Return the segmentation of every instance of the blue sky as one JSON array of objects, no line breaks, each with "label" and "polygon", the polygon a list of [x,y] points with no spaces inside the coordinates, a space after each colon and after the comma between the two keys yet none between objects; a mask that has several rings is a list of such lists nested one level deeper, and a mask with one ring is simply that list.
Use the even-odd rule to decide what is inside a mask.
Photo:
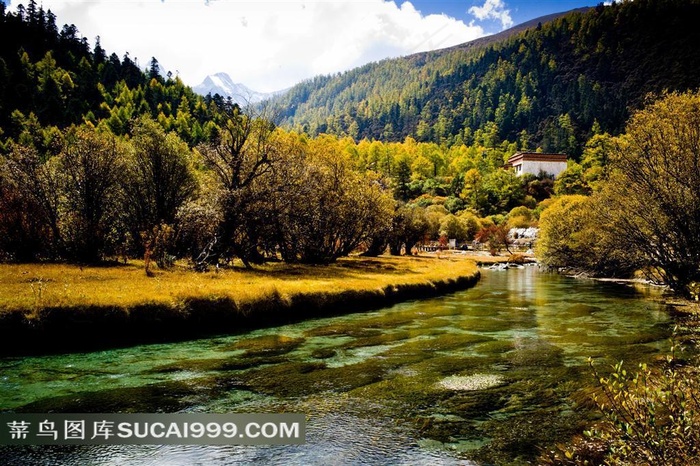
[{"label": "blue sky", "polygon": [[[585,0],[452,0],[448,1],[322,0],[41,0],[37,2],[56,14],[59,25],[73,23],[91,45],[99,34],[103,48],[122,57],[127,51],[144,69],[154,55],[163,68],[180,76],[187,85],[198,85],[209,73],[226,72],[237,82],[241,82],[254,90],[266,92],[283,89],[316,75],[340,72],[373,61],[452,46],[478,38],[543,15],[595,4]],[[26,1],[10,0],[9,10]]]},{"label": "blue sky", "polygon": [[[504,0],[505,7],[509,12],[514,24],[519,24],[535,18],[554,13],[566,11],[584,6],[595,6],[598,2],[594,0],[590,2],[575,0]],[[472,0],[460,1],[456,0],[444,1],[417,0],[412,2],[421,13],[443,13],[468,23],[475,18],[468,11],[471,7],[484,5],[485,1]],[[496,29],[499,25],[497,20],[488,20],[481,23]]]}]

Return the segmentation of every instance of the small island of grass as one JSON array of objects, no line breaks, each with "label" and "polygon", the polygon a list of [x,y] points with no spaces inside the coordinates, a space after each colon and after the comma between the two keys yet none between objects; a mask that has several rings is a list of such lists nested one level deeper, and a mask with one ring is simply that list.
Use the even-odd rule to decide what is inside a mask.
[{"label": "small island of grass", "polygon": [[85,267],[62,264],[5,264],[0,267],[0,349],[4,354],[39,353],[112,347],[147,342],[167,341],[240,331],[257,327],[282,324],[308,318],[380,308],[403,300],[426,297],[469,287],[478,281],[479,273],[474,262],[460,258],[400,257],[361,258],[341,258],[331,265],[316,266],[269,263],[252,270],[233,267],[202,273],[192,272],[183,266],[155,272],[151,278],[144,275],[142,263],[136,260],[123,265]]}]

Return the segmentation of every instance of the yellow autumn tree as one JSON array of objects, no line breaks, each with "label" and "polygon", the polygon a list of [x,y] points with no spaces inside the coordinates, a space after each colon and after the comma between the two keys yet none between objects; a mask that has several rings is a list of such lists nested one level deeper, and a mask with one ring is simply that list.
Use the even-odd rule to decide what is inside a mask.
[{"label": "yellow autumn tree", "polygon": [[612,172],[603,189],[606,207],[600,210],[602,221],[611,225],[613,235],[628,248],[642,255],[650,277],[662,281],[681,294],[688,294],[690,283],[700,282],[700,92],[664,94],[660,99],[633,115],[627,126],[625,134],[617,140],[611,155]]}]

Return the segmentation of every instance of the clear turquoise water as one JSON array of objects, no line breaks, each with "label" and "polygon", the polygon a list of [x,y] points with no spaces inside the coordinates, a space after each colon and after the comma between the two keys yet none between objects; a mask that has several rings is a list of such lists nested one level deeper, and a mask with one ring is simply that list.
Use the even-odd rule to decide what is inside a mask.
[{"label": "clear turquoise water", "polygon": [[476,288],[440,298],[406,303],[377,311],[316,320],[237,335],[170,344],[149,345],[91,353],[0,359],[0,411],[49,412],[302,412],[308,415],[305,446],[225,447],[166,446],[0,447],[0,464],[104,465],[353,464],[522,464],[535,460],[540,449],[580,431],[594,415],[587,397],[594,382],[586,361],[592,356],[600,368],[623,359],[632,367],[641,361],[650,361],[667,350],[671,323],[663,308],[650,298],[655,291],[561,277],[528,269],[486,272]]}]

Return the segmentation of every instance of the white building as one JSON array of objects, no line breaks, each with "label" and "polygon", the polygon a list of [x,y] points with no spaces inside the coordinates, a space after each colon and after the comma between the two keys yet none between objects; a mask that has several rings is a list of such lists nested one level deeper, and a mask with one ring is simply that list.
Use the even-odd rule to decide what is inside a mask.
[{"label": "white building", "polygon": [[525,173],[529,173],[537,176],[541,173],[556,177],[560,173],[564,171],[567,167],[567,156],[564,154],[525,152],[518,152],[509,158],[506,164],[507,167],[513,167],[517,175],[520,176]]}]

